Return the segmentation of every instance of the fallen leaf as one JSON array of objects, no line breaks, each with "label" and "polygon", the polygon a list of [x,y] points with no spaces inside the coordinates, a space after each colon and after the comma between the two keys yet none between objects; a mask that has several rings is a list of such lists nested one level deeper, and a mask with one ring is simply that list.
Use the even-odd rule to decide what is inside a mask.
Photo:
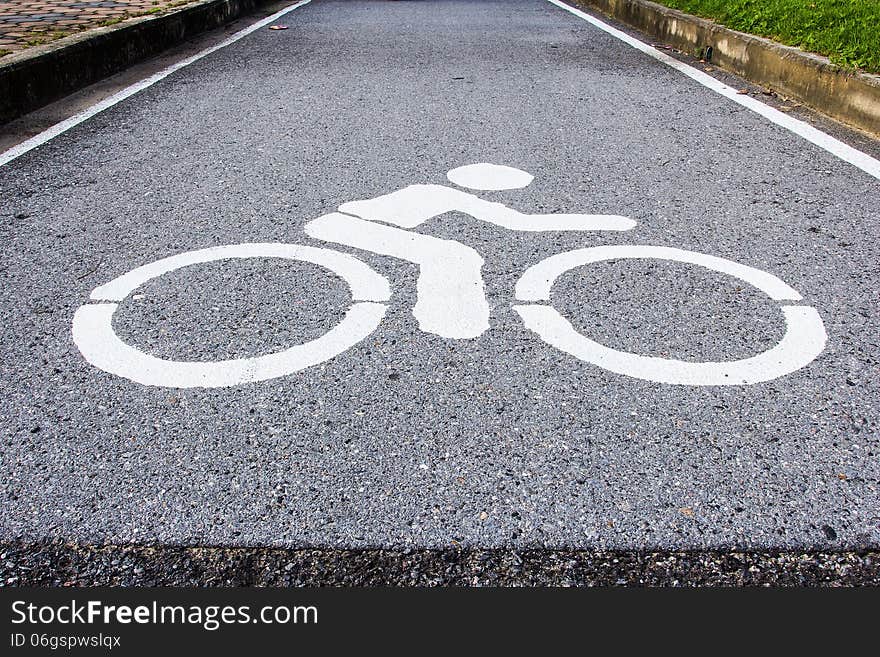
[{"label": "fallen leaf", "polygon": [[688,507],[684,507],[679,509],[680,512],[684,515],[688,517],[694,517],[694,512],[692,508]]},{"label": "fallen leaf", "polygon": [[848,480],[848,479],[847,475],[843,473],[839,473],[837,476],[840,480],[844,481]]},{"label": "fallen leaf", "polygon": [[750,93],[748,89],[739,89],[737,92],[737,94],[741,94],[741,95]]},{"label": "fallen leaf", "polygon": [[487,514],[484,510],[482,513],[481,511],[479,518],[481,521],[485,521],[488,517],[488,512]]},{"label": "fallen leaf", "polygon": [[274,30],[284,30],[288,29],[288,26],[284,25],[272,25],[267,29]]}]

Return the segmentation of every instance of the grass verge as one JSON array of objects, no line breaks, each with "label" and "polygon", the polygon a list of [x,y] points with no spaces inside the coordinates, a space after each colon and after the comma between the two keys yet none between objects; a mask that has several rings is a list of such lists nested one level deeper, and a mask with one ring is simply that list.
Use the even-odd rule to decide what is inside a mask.
[{"label": "grass verge", "polygon": [[711,19],[732,29],[773,39],[782,43],[827,56],[836,64],[849,68],[856,68],[880,74],[880,0],[653,0],[660,4],[692,14]]}]

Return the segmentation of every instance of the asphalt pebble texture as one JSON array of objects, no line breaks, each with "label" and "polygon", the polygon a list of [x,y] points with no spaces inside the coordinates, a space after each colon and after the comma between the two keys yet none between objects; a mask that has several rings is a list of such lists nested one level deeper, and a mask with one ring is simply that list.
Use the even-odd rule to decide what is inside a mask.
[{"label": "asphalt pebble texture", "polygon": [[876,552],[736,552],[664,551],[660,552],[547,550],[543,549],[468,549],[446,548],[436,550],[225,548],[158,546],[91,546],[54,541],[22,544],[0,543],[0,581],[9,586],[166,586],[189,587],[388,586],[411,587],[450,586],[602,586],[735,587],[880,586],[880,554]]},{"label": "asphalt pebble texture", "polygon": [[[878,315],[880,182],[542,0],[402,2],[316,0],[283,18],[287,31],[262,30],[199,61],[0,169],[2,449],[0,453],[0,537],[5,541],[70,541],[94,544],[205,545],[295,548],[687,550],[866,550],[880,546]],[[414,183],[445,183],[448,169],[474,162],[504,163],[536,175],[528,188],[483,195],[527,213],[581,212],[626,215],[639,223],[628,233],[513,233],[452,212],[421,225],[417,231],[462,242],[482,253],[492,329],[475,340],[448,340],[421,332],[412,315],[418,269],[409,263],[346,248],[391,280],[394,294],[386,319],[366,340],[327,363],[287,377],[229,388],[180,390],[139,385],[90,366],[71,341],[72,315],[94,288],[138,266],[187,250],[243,242],[284,242],[325,246],[302,233],[304,224],[350,200],[371,198]],[[820,312],[830,340],[812,364],[782,379],[750,386],[698,387],[663,385],[610,373],[555,350],[526,329],[512,309],[514,284],[525,268],[557,252],[604,244],[651,244],[689,249],[741,262],[780,276]],[[289,261],[245,260],[191,267],[150,282],[122,303],[114,319],[117,334],[146,352],[170,359],[209,360],[260,355],[317,337],[338,322],[351,302],[347,285],[318,267]],[[777,306],[736,280],[697,268],[656,261],[615,261],[571,271],[553,287],[553,303],[585,334],[617,350],[688,360],[742,359],[776,344],[785,327]]]}]

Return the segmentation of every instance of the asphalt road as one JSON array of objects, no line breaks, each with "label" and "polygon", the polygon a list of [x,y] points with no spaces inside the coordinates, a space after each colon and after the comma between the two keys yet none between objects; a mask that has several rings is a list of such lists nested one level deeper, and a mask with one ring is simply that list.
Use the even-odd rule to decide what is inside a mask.
[{"label": "asphalt road", "polygon": [[[283,17],[288,30],[261,29],[189,66],[0,168],[2,448],[0,452],[0,539],[152,544],[355,548],[534,547],[609,549],[876,549],[880,543],[879,375],[880,181],[543,0],[403,2],[317,0]],[[72,339],[72,320],[94,289],[138,267],[186,251],[243,242],[280,242],[338,250],[355,256],[391,282],[384,321],[363,341],[324,363],[268,380],[216,388],[146,386],[91,365]],[[770,273],[798,291],[819,316],[828,338],[819,356],[785,376],[747,385],[675,385],[614,373],[552,347],[524,326],[514,307],[516,282],[525,270],[551,255],[588,247],[639,244],[670,247],[713,255]],[[120,340],[160,359],[196,361],[258,357],[318,338],[342,320],[353,300],[348,284],[316,264],[273,258],[250,258],[187,266],[146,282],[119,302],[112,324]],[[451,185],[446,171],[478,161],[506,165],[535,175],[527,188],[476,194],[527,214],[580,213],[624,216],[638,224],[630,231],[515,232],[453,211],[429,220],[411,231],[465,244],[480,254],[490,328],[476,338],[456,339],[422,331],[414,314],[420,268],[409,261],[309,238],[305,225],[351,201],[372,198],[415,184]],[[585,336],[616,351],[694,362],[745,359],[775,346],[787,330],[779,302],[726,273],[667,260],[615,259],[575,268],[556,279],[550,301]]]}]

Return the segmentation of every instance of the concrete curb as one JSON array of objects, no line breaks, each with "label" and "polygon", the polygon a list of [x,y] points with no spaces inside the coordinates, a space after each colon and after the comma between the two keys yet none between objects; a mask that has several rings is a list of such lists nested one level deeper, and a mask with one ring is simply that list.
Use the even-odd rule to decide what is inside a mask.
[{"label": "concrete curb", "polygon": [[135,18],[116,25],[89,30],[51,43],[4,57],[0,62],[0,123],[4,123],[117,72],[138,61],[154,55],[199,33],[222,25],[252,11],[270,0],[201,0],[165,14]]},{"label": "concrete curb", "polygon": [[827,58],[720,26],[712,22],[645,0],[568,0],[573,4],[597,10],[681,51],[700,55],[710,60],[712,64],[802,103],[839,121],[867,132],[876,137],[880,136],[880,76],[845,70],[831,63]]}]

